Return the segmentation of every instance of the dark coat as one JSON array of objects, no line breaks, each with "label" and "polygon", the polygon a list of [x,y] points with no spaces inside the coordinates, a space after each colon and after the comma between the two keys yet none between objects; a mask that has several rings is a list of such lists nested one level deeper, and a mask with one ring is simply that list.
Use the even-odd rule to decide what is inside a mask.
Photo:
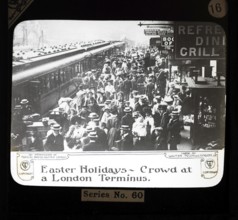
[{"label": "dark coat", "polygon": [[107,122],[107,125],[106,126],[109,131],[112,127],[118,127],[119,125],[119,120],[117,116],[115,117],[110,117]]},{"label": "dark coat", "polygon": [[138,101],[135,105],[134,110],[135,111],[139,111],[141,114],[143,109],[142,108],[142,107]]},{"label": "dark coat", "polygon": [[154,125],[155,127],[159,127],[161,125],[161,121],[163,114],[162,116],[159,112],[155,112],[154,116],[153,114],[154,121]]},{"label": "dark coat", "polygon": [[88,144],[84,145],[83,150],[84,151],[101,151],[104,149],[96,142],[89,142]]},{"label": "dark coat", "polygon": [[21,116],[17,116],[12,118],[11,131],[13,134],[18,135],[16,139],[10,141],[13,141],[11,142],[12,146],[17,146],[22,144],[22,140],[25,136],[27,127],[26,124],[24,124],[20,117]]},{"label": "dark coat", "polygon": [[152,83],[148,83],[146,86],[146,95],[150,97],[151,95],[152,97],[155,86],[154,83],[150,82]]},{"label": "dark coat", "polygon": [[164,136],[163,133],[161,133],[157,136],[156,136],[154,131],[153,130],[151,137],[151,141],[154,147],[154,150],[168,150],[167,140]]},{"label": "dark coat", "polygon": [[63,151],[64,149],[64,139],[62,135],[60,134],[56,136],[53,134],[52,134],[48,136],[46,140],[45,146],[45,150],[50,151]]},{"label": "dark coat", "polygon": [[89,105],[89,111],[94,112],[96,112],[99,116],[101,114],[101,110],[98,104],[96,103],[91,104],[93,105]]},{"label": "dark coat", "polygon": [[129,129],[132,129],[132,126],[134,122],[134,120],[131,114],[127,114],[123,116],[121,120],[121,125],[127,125],[131,128]]},{"label": "dark coat", "polygon": [[23,107],[21,111],[22,116],[27,115],[28,115],[32,114],[33,110],[32,112],[32,107],[30,105],[27,105],[23,106]]},{"label": "dark coat", "polygon": [[132,86],[131,90],[134,91],[132,90],[137,90],[137,80],[136,79],[132,79],[131,82]]},{"label": "dark coat", "polygon": [[124,86],[123,91],[126,95],[127,94],[131,91],[132,85],[131,81],[128,79],[127,78],[124,82]]},{"label": "dark coat", "polygon": [[30,142],[28,146],[29,151],[44,151],[43,144],[42,140],[38,137],[36,137],[33,143],[31,139]]},{"label": "dark coat", "polygon": [[166,85],[167,73],[163,71],[161,71],[161,72],[157,74],[157,83],[161,85],[165,85],[164,84]]},{"label": "dark coat", "polygon": [[107,136],[104,130],[98,127],[95,127],[95,131],[96,131],[98,137],[97,142],[97,144],[100,146],[98,147],[104,150],[108,150]]},{"label": "dark coat", "polygon": [[120,150],[129,151],[127,150],[132,150],[133,148],[133,138],[132,134],[128,133],[123,135],[122,136],[121,141]]},{"label": "dark coat", "polygon": [[167,126],[170,119],[169,113],[168,112],[164,112],[166,113],[163,113],[161,120],[161,124],[159,125],[164,129],[162,130],[167,130]]},{"label": "dark coat", "polygon": [[117,147],[115,141],[120,140],[120,130],[114,127],[113,127],[109,130],[108,135],[108,145],[110,150],[112,147]]},{"label": "dark coat", "polygon": [[179,120],[180,119],[173,119],[168,123],[167,128],[169,133],[169,137],[168,141],[170,144],[170,150],[177,150],[177,144],[179,144],[181,140],[180,132],[181,128],[181,124]]}]

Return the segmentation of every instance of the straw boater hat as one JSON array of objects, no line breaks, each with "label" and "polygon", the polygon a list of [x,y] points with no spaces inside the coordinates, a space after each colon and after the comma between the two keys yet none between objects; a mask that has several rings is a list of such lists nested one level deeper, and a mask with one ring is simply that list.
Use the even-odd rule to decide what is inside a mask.
[{"label": "straw boater hat", "polygon": [[92,139],[99,137],[97,135],[97,132],[93,131],[90,131],[92,132],[89,132],[89,136],[91,140]]},{"label": "straw boater hat", "polygon": [[51,115],[60,115],[60,112],[56,109],[54,110],[52,110],[50,114]]},{"label": "straw boater hat", "polygon": [[135,96],[136,95],[139,93],[137,90],[133,90],[132,92]]},{"label": "straw boater hat", "polygon": [[94,128],[90,126],[87,126],[86,128],[86,132],[89,132],[87,133],[94,131]]},{"label": "straw boater hat", "polygon": [[30,102],[26,99],[22,99],[20,103],[21,104],[26,104]]},{"label": "straw boater hat", "polygon": [[53,130],[60,130],[61,128],[62,127],[58,124],[54,124],[52,127]]},{"label": "straw boater hat", "polygon": [[128,113],[131,112],[131,108],[129,107],[125,107],[124,112]]},{"label": "straw boater hat", "polygon": [[16,110],[21,110],[22,108],[22,106],[21,105],[17,105],[13,108]]},{"label": "straw boater hat", "polygon": [[105,62],[106,63],[110,63],[112,61],[110,59],[106,59]]},{"label": "straw boater hat", "polygon": [[169,103],[173,102],[173,100],[170,96],[166,96],[163,101],[167,103]]},{"label": "straw boater hat", "polygon": [[95,122],[99,122],[100,120],[99,116],[98,118],[94,118],[93,121]]},{"label": "straw boater hat", "polygon": [[121,125],[120,129],[123,130],[130,130],[130,129],[129,125]]},{"label": "straw boater hat", "polygon": [[93,112],[89,114],[88,118],[94,119],[99,117],[97,113]]},{"label": "straw boater hat", "polygon": [[31,118],[35,121],[39,121],[40,119],[40,114],[36,113],[35,113],[31,115]]},{"label": "straw boater hat", "polygon": [[169,115],[174,116],[179,116],[179,112],[177,111],[171,111],[173,112]]},{"label": "straw boater hat", "polygon": [[161,102],[158,107],[158,109],[166,109],[168,105],[166,102]]},{"label": "straw boater hat", "polygon": [[164,129],[161,127],[155,127],[154,130],[162,131]]}]

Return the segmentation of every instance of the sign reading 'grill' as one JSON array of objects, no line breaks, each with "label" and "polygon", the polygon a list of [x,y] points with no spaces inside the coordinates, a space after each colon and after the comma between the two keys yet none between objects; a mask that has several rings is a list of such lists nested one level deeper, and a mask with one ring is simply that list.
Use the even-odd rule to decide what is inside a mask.
[{"label": "sign reading 'grill'", "polygon": [[185,23],[175,23],[175,54],[176,58],[187,58],[191,59],[195,58],[199,59],[203,58],[214,59],[218,59],[225,58],[225,46],[226,42],[225,35],[224,31],[221,26],[217,25],[214,23],[207,23],[206,25],[197,23],[191,23],[193,24]]}]

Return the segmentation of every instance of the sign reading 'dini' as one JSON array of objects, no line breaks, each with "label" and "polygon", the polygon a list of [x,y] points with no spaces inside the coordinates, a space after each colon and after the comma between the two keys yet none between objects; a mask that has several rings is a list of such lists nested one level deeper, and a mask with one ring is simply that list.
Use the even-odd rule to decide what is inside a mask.
[{"label": "sign reading 'dini'", "polygon": [[214,23],[183,23],[177,22],[179,23],[175,23],[175,54],[176,58],[187,58],[191,59],[195,58],[196,59],[207,58],[218,59],[225,58],[225,50],[226,40],[224,31],[221,26]]}]

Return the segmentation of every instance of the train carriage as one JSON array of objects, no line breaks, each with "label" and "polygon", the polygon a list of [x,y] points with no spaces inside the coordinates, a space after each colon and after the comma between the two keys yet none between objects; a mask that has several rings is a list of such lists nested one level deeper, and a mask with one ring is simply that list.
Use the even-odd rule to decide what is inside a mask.
[{"label": "train carriage", "polygon": [[60,97],[65,97],[74,95],[77,91],[77,86],[75,83],[75,79],[79,73],[84,73],[94,68],[102,68],[103,62],[106,56],[109,56],[118,52],[124,49],[125,44],[122,42],[116,41],[118,42],[106,42],[102,44],[82,47],[84,49],[63,52],[19,61],[13,63],[12,88],[12,105],[14,106],[20,103],[21,100],[25,98],[30,101],[34,110],[42,115],[46,114],[51,109],[56,105]]}]

